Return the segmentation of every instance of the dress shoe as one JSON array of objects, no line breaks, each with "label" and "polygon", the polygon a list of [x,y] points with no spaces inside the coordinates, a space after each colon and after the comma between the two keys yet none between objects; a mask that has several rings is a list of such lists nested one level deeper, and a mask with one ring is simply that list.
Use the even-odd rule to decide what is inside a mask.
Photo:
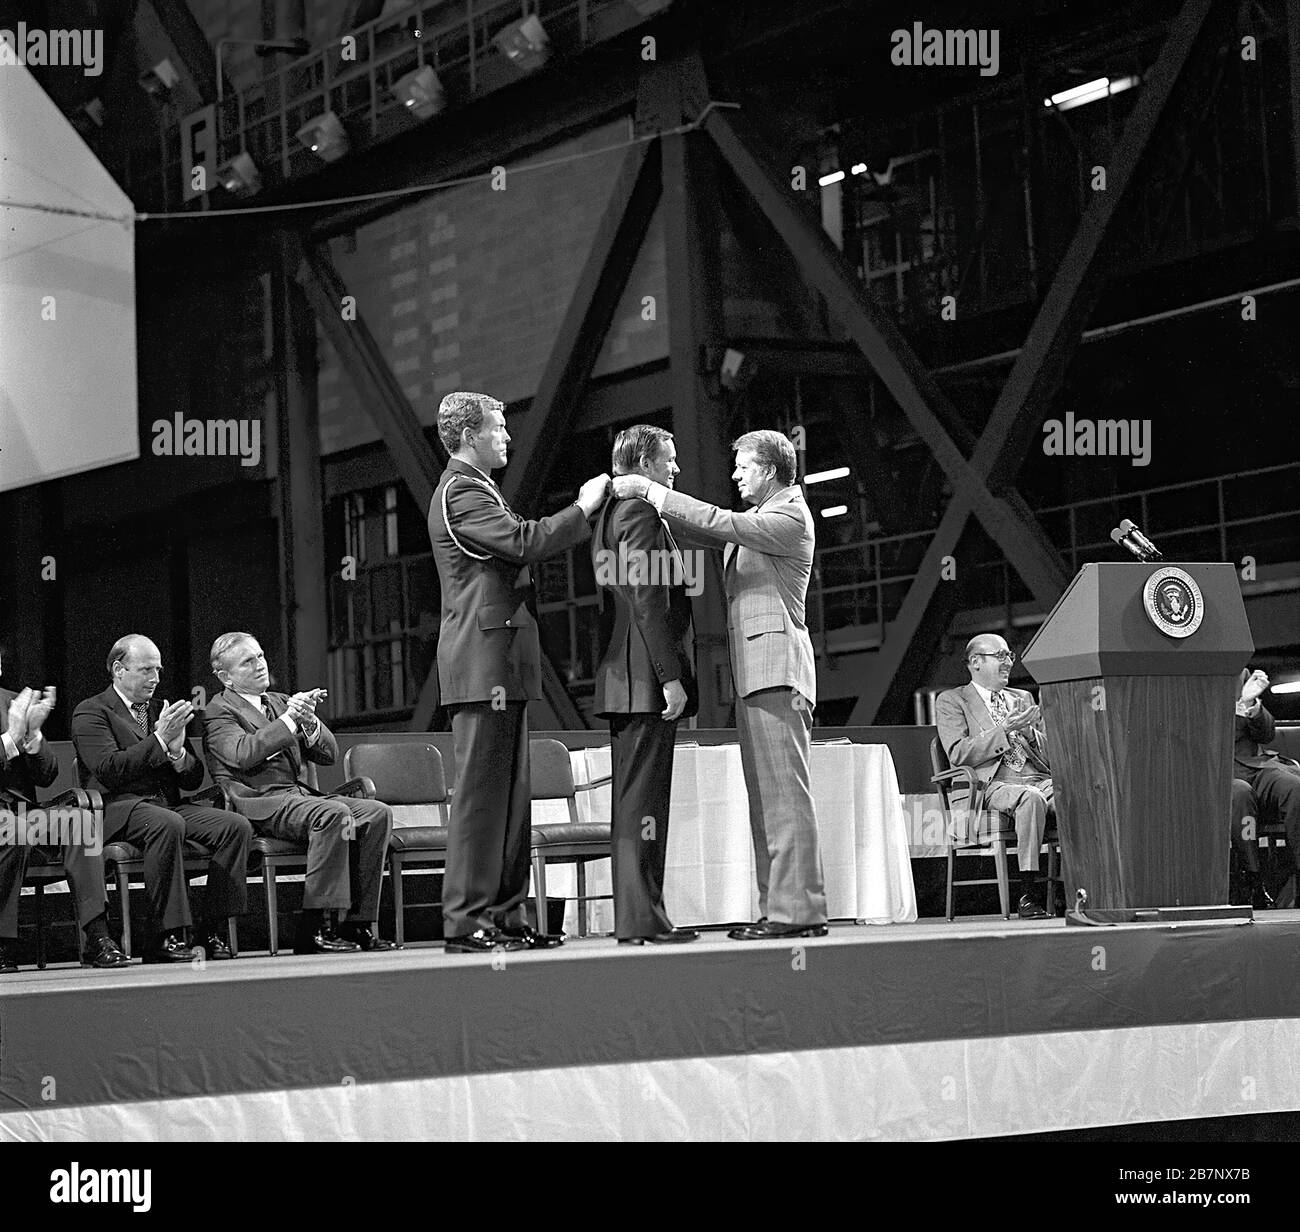
[{"label": "dress shoe", "polygon": [[0,974],[16,973],[19,970],[17,964],[12,957],[3,943],[0,943]]},{"label": "dress shoe", "polygon": [[130,960],[110,936],[105,935],[89,940],[82,954],[81,961],[82,966],[100,968],[119,968],[129,966]]},{"label": "dress shoe", "polygon": [[394,941],[381,938],[366,924],[345,923],[340,927],[340,936],[347,940],[354,942],[365,952],[375,952],[395,950],[403,948]]},{"label": "dress shoe", "polygon": [[144,964],[157,963],[188,963],[194,959],[194,949],[185,943],[183,937],[174,932],[163,935],[155,948],[145,953],[143,960]]},{"label": "dress shoe", "polygon": [[520,939],[508,936],[498,929],[480,929],[470,934],[446,939],[444,949],[449,953],[491,953],[497,951],[518,951],[528,948],[527,943]]},{"label": "dress shoe", "polygon": [[657,945],[664,944],[676,944],[697,941],[701,935],[698,931],[686,929],[673,929],[655,934],[642,937],[618,938],[618,944],[641,945],[648,943]]},{"label": "dress shoe", "polygon": [[1020,919],[1046,919],[1050,918],[1044,906],[1035,902],[1027,895],[1022,895],[1018,904],[1018,914]]},{"label": "dress shoe", "polygon": [[192,944],[192,948],[202,948],[208,960],[228,960],[234,957],[227,940],[217,933],[211,933],[195,939]]},{"label": "dress shoe", "polygon": [[329,928],[322,926],[309,936],[300,935],[296,941],[293,950],[294,954],[303,955],[335,953],[354,953],[360,951],[361,947],[357,942],[345,939]]},{"label": "dress shoe", "polygon": [[535,949],[555,948],[562,944],[565,938],[564,934],[553,934],[539,933],[526,923],[521,925],[504,926],[497,930],[502,935],[510,939],[523,942],[526,948]]},{"label": "dress shoe", "polygon": [[728,937],[735,940],[752,940],[779,939],[803,937],[819,937],[827,935],[829,927],[825,924],[804,925],[780,923],[769,920],[759,922],[729,931]]}]

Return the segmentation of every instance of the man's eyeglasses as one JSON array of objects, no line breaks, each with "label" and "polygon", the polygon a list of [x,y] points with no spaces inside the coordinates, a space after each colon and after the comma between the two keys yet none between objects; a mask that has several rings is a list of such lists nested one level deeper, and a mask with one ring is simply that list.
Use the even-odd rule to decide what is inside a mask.
[{"label": "man's eyeglasses", "polygon": [[1012,653],[1008,651],[1000,652],[974,652],[973,657],[989,657],[994,658],[1000,662],[1006,664],[1011,664],[1015,662],[1016,656]]}]

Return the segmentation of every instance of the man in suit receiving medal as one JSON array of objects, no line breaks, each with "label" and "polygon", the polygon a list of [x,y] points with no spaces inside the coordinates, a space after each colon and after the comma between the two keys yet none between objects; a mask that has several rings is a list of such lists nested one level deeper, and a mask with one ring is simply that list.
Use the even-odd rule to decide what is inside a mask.
[{"label": "man in suit receiving medal", "polygon": [[[1006,687],[1015,658],[1002,636],[984,633],[971,639],[966,647],[971,683],[938,695],[935,710],[939,738],[951,765],[972,766],[980,782],[988,785],[985,798],[989,811],[1014,813],[1022,894],[1018,906],[1019,918],[1038,919],[1047,917],[1039,875],[1040,849],[1050,816],[1054,818],[1053,788],[1045,733],[1039,708],[1028,691]],[[963,828],[958,839],[973,839],[980,819],[963,808],[968,793],[954,785],[953,812]]]},{"label": "man in suit receiving medal", "polygon": [[552,947],[563,939],[529,927],[523,910],[528,888],[531,803],[527,702],[541,698],[540,649],[531,566],[581,543],[590,533],[589,520],[606,497],[607,474],[584,482],[576,501],[551,517],[529,522],[509,508],[490,474],[506,464],[509,440],[502,402],[480,393],[456,392],[443,397],[438,414],[439,436],[451,456],[430,503],[428,526],[441,589],[441,623],[438,635],[437,664],[440,704],[451,712],[457,782],[451,809],[443,898],[446,950],[455,953]]},{"label": "man in suit receiving medal", "polygon": [[[692,659],[685,643],[692,623],[684,560],[665,524],[647,501],[613,498],[602,509],[593,532],[592,557],[596,583],[612,594],[617,612],[610,643],[596,672],[594,714],[609,718],[612,766],[612,863],[616,935],[622,944],[687,942],[698,939],[698,931],[673,929],[663,906],[663,883],[677,719],[695,714],[699,706]],[[671,489],[678,470],[672,434],[653,426],[639,425],[620,431],[613,448],[612,467],[615,476],[636,472]]]},{"label": "man in suit receiving medal", "polygon": [[[306,954],[393,950],[394,943],[379,937],[375,929],[386,853],[392,827],[392,810],[381,801],[323,794],[308,784],[306,764],[334,765],[339,755],[334,735],[314,711],[326,692],[319,688],[289,695],[269,691],[269,668],[260,644],[250,633],[230,632],[215,639],[210,656],[213,672],[225,687],[204,710],[204,750],[213,779],[226,788],[233,806],[265,835],[308,846],[302,910],[294,943],[294,953]],[[347,915],[337,929],[329,916],[340,910]]]},{"label": "man in suit receiving medal", "polygon": [[614,479],[614,495],[648,499],[680,539],[723,548],[731,664],[736,694],[736,721],[748,798],[759,894],[760,920],[728,934],[735,940],[754,940],[826,935],[827,908],[809,769],[812,712],[816,696],[815,662],[805,619],[805,602],[814,551],[812,516],[797,485],[794,449],[788,438],[774,431],[755,431],[738,438],[732,478],[749,509],[739,515],[707,504],[637,474]]}]

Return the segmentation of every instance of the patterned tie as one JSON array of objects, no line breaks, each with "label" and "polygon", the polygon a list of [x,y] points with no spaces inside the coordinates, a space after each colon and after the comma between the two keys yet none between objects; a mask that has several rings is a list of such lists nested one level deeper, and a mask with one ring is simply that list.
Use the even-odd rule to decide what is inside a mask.
[{"label": "patterned tie", "polygon": [[147,737],[148,733],[148,718],[147,720],[148,702],[132,704],[130,708],[136,723],[142,737]]},{"label": "patterned tie", "polygon": [[[1011,747],[1003,759],[1011,770],[1020,770],[1025,766],[1029,750],[1024,737],[1018,730],[1006,733]],[[1003,691],[999,690],[991,695],[993,705],[992,716],[997,724],[1004,724],[1011,714],[1011,708]]]},{"label": "patterned tie", "polygon": [[271,711],[271,708],[265,694],[263,694],[260,701],[262,711],[268,722],[274,721],[274,717]]}]

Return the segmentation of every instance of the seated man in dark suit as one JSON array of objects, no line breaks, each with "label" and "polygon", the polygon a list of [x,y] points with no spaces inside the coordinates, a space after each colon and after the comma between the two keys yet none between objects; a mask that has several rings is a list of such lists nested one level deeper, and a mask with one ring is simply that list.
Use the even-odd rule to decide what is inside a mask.
[{"label": "seated man in dark suit", "polygon": [[[392,827],[392,810],[380,801],[322,794],[307,785],[306,762],[332,766],[339,756],[335,737],[314,712],[325,691],[317,689],[291,695],[269,691],[269,670],[261,646],[251,634],[235,631],[216,638],[211,651],[212,670],[225,688],[205,710],[204,749],[213,779],[226,787],[233,804],[263,835],[308,845],[303,907],[293,949],[302,954],[392,950],[395,943],[380,938],[375,931],[384,864]],[[346,920],[338,931],[324,913],[346,909]]]},{"label": "seated man in dark suit", "polygon": [[[129,961],[108,932],[101,821],[87,810],[66,809],[48,810],[45,820],[58,823],[46,829],[52,844],[62,838],[61,856],[84,936],[82,964],[106,969],[128,966]],[[44,739],[42,727],[55,703],[55,690],[49,686],[41,693],[26,688],[16,695],[0,689],[0,711],[8,710],[0,743],[0,808],[16,817],[21,807],[37,807],[35,789],[51,785],[59,774],[56,760]],[[0,845],[0,974],[18,970],[4,943],[17,937],[19,895],[30,848],[16,842]]]},{"label": "seated man in dark suit", "polygon": [[[145,953],[144,962],[190,962],[199,946],[214,960],[232,957],[224,935],[229,916],[246,912],[246,863],[252,832],[248,822],[232,811],[181,801],[181,791],[200,787],[204,767],[185,747],[185,728],[195,710],[188,700],[158,703],[154,698],[162,668],[159,648],[145,636],[133,634],[118,639],[107,657],[112,684],[101,693],[80,703],[73,714],[72,731],[82,786],[100,791],[104,800],[104,842],[125,841],[143,849],[145,888],[159,933],[157,943]],[[186,838],[196,841],[210,853],[202,926],[188,944],[184,932],[193,926],[183,861]]]},{"label": "seated man in dark suit", "polygon": [[1300,769],[1292,761],[1262,747],[1275,736],[1274,718],[1262,704],[1261,696],[1271,685],[1265,672],[1257,670],[1249,674],[1243,670],[1240,695],[1235,708],[1234,776],[1250,786],[1259,818],[1268,820],[1279,819],[1285,827],[1288,849],[1294,853],[1300,840]]},{"label": "seated man in dark suit", "polygon": [[[1044,918],[1047,914],[1036,886],[1042,842],[1049,818],[1054,816],[1053,791],[1046,739],[1038,707],[1028,692],[1007,687],[1014,656],[1001,636],[986,634],[973,637],[967,645],[967,664],[972,681],[961,688],[944,692],[936,698],[936,720],[940,741],[952,766],[965,765],[974,769],[980,782],[988,785],[986,799],[989,810],[1014,813],[1022,894],[1019,903],[1020,918]],[[967,796],[960,784],[954,784],[953,808],[956,815]]]}]

